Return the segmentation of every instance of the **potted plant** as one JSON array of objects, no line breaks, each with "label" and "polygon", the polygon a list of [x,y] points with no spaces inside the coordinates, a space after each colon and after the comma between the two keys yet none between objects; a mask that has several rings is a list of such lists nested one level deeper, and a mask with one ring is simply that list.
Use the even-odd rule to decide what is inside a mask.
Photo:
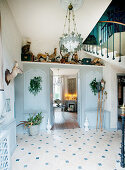
[{"label": "potted plant", "polygon": [[18,125],[16,126],[23,125],[25,126],[23,127],[28,127],[29,129],[29,134],[32,136],[37,135],[39,132],[39,126],[42,121],[43,117],[41,114],[43,114],[41,112],[37,114],[34,114],[32,117],[31,114],[27,121],[19,121],[22,122]]}]

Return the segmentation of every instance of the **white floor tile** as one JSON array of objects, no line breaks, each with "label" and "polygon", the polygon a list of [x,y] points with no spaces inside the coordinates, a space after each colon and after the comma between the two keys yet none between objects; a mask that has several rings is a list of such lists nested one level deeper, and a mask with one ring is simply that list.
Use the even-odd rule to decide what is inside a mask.
[{"label": "white floor tile", "polygon": [[120,153],[121,131],[113,132],[103,131],[103,132],[92,130],[86,133],[83,129],[78,128],[74,129],[56,130],[51,132],[53,133],[48,134],[44,131],[41,135],[35,136],[31,136],[25,135],[21,136],[17,136],[17,147],[12,157],[12,170],[69,170],[75,170],[79,169],[84,170],[121,170],[119,161],[120,159],[118,153]]}]

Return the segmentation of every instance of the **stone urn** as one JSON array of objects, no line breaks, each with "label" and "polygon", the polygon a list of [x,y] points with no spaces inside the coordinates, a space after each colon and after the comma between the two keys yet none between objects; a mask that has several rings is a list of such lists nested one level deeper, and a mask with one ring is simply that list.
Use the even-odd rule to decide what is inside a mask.
[{"label": "stone urn", "polygon": [[29,130],[29,134],[32,136],[38,135],[39,133],[39,125],[34,125],[30,126]]}]

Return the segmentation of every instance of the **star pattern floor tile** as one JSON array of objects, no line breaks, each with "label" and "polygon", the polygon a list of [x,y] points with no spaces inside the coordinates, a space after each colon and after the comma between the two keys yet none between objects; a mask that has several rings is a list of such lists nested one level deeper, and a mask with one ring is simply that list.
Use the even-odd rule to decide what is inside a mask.
[{"label": "star pattern floor tile", "polygon": [[77,129],[73,129],[55,130],[50,133],[52,134],[47,134],[47,132],[43,132],[37,136],[29,136],[25,134],[21,136],[17,136],[17,147],[12,157],[12,170],[80,170],[78,169],[85,170],[120,170],[120,155],[121,131],[115,131],[111,132],[105,131],[102,132],[93,130],[86,132],[82,129],[78,128]]}]

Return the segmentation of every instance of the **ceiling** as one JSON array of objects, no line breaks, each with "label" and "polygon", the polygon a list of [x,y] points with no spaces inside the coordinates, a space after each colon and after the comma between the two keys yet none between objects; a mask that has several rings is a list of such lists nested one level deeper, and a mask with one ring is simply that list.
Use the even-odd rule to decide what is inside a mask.
[{"label": "ceiling", "polygon": [[[47,52],[52,53],[54,48],[57,47],[58,49],[59,37],[62,35],[64,23],[66,12],[63,8],[59,2],[59,0],[7,0],[8,3],[16,22],[19,29],[22,35],[24,43],[27,39],[31,41],[31,50],[34,54],[38,54],[40,52],[44,53]],[[81,33],[83,38],[85,39],[91,31],[98,21],[108,6],[110,4],[111,0],[83,0],[83,4],[81,8],[79,10],[75,11],[76,21],[78,32]]]},{"label": "ceiling", "polygon": [[79,70],[77,69],[67,69],[55,68],[51,68],[52,72],[53,70],[53,75],[64,75],[68,76],[75,75],[77,74]]}]

